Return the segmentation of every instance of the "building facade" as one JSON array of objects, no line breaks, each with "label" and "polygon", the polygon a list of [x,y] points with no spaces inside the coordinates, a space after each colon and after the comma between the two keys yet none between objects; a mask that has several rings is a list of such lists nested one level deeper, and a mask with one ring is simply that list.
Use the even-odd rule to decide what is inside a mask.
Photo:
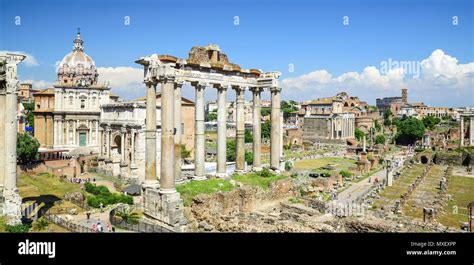
[{"label": "building facade", "polygon": [[[35,94],[39,99],[34,102],[41,101],[41,109],[35,111],[35,137],[37,137],[43,147],[61,149],[74,149],[80,147],[86,147],[92,152],[98,152],[99,146],[99,138],[100,106],[106,104],[110,103],[110,88],[107,84],[101,85],[98,84],[98,74],[94,60],[84,52],[83,42],[78,31],[77,36],[73,42],[73,50],[63,58],[59,65],[57,76],[57,81],[53,88],[49,88],[39,93]],[[54,103],[43,104],[44,98],[50,98],[53,92]],[[51,111],[53,114],[52,126],[42,126],[42,122],[50,123],[49,119]]]}]

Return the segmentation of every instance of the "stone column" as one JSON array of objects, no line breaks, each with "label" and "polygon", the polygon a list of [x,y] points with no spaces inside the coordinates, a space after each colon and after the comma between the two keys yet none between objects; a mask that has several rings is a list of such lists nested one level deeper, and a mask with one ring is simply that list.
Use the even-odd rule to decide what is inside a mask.
[{"label": "stone column", "polygon": [[280,166],[280,157],[281,153],[280,148],[280,136],[281,132],[280,119],[280,110],[281,106],[280,97],[281,88],[275,87],[270,88],[271,96],[271,140],[270,138],[271,144],[270,165],[270,169],[279,172]]},{"label": "stone column", "polygon": [[104,155],[104,132],[105,131],[101,130],[99,135],[100,139],[99,147],[100,147],[99,151],[100,153],[100,157],[103,157]]},{"label": "stone column", "polygon": [[108,159],[111,159],[111,130],[110,126],[107,126],[106,131],[106,155]]},{"label": "stone column", "polygon": [[470,116],[469,135],[469,146],[473,146],[474,144],[474,116]]},{"label": "stone column", "polygon": [[227,177],[226,168],[226,156],[227,148],[226,144],[227,120],[226,97],[226,93],[227,87],[223,86],[217,86],[218,102],[217,131],[217,162],[216,177],[223,178]]},{"label": "stone column", "polygon": [[58,135],[58,124],[57,120],[53,120],[53,125],[54,123],[53,130],[53,135],[54,133],[53,142],[53,146],[56,146],[57,145]]},{"label": "stone column", "polygon": [[[0,115],[0,190],[3,190],[5,179],[5,115]],[[5,91],[0,91],[0,113],[5,113],[6,102]]]},{"label": "stone column", "polygon": [[122,127],[121,130],[121,160],[120,162],[122,165],[126,163],[125,158],[126,158],[125,151],[126,150],[125,148],[126,140],[125,142],[126,136],[126,132],[127,132],[125,127]]},{"label": "stone column", "polygon": [[77,130],[76,132],[78,121],[73,121],[73,145],[78,145],[77,138]]},{"label": "stone column", "polygon": [[194,180],[206,180],[205,169],[205,134],[204,119],[205,109],[204,96],[205,84],[197,83],[193,83],[193,86],[195,86],[196,99],[195,106],[195,151],[194,155],[195,165]]},{"label": "stone column", "polygon": [[363,141],[363,152],[366,152],[366,137],[364,134]]},{"label": "stone column", "polygon": [[175,104],[174,100],[175,96],[175,81],[174,77],[167,77],[162,80],[161,93],[161,165],[160,188],[160,193],[175,193],[175,174],[174,176],[175,163],[174,159],[175,143],[174,139],[175,133],[174,112]]},{"label": "stone column", "polygon": [[99,120],[95,121],[95,143],[96,145],[100,145],[99,132],[99,121],[97,121]]},{"label": "stone column", "polygon": [[5,67],[6,72],[1,78],[5,78],[6,83],[5,86],[5,109],[0,115],[4,115],[4,138],[0,139],[4,141],[4,189],[2,194],[4,199],[4,205],[3,214],[9,217],[7,223],[10,224],[19,224],[21,221],[21,198],[16,187],[17,181],[16,177],[17,161],[17,133],[18,123],[17,119],[18,115],[17,97],[17,93],[19,86],[19,82],[16,75],[17,71],[17,64],[24,60],[25,56],[17,54],[0,54],[0,59],[6,64]]},{"label": "stone column", "polygon": [[64,144],[64,139],[63,141],[64,136],[63,121],[61,117],[61,121],[60,119],[58,123],[59,125],[59,146],[63,146]]},{"label": "stone column", "polygon": [[134,167],[135,167],[135,133],[136,135],[135,129],[132,129],[131,132],[131,146],[130,150],[131,154],[131,166]]},{"label": "stone column", "polygon": [[392,186],[393,184],[393,170],[392,172],[391,168],[387,168],[386,170],[387,178],[387,186]]},{"label": "stone column", "polygon": [[255,171],[259,171],[262,169],[261,160],[261,95],[262,89],[257,87],[252,88],[253,96],[253,165],[252,169]]},{"label": "stone column", "polygon": [[145,142],[146,146],[145,155],[145,181],[144,186],[149,187],[158,187],[156,157],[156,92],[156,88],[157,82],[149,81],[145,83],[147,87],[146,100],[146,117]]},{"label": "stone column", "polygon": [[234,87],[236,94],[236,165],[235,172],[245,172],[245,115],[244,111],[245,97],[244,99],[245,91],[245,87]]},{"label": "stone column", "polygon": [[65,143],[65,145],[69,145],[70,143],[70,122],[66,120],[65,119],[66,127]]},{"label": "stone column", "polygon": [[93,123],[92,121],[88,121],[89,132],[88,135],[88,142],[87,144],[88,146],[92,145],[92,123]]},{"label": "stone column", "polygon": [[460,116],[460,146],[462,147],[464,144],[464,118],[461,114]]},{"label": "stone column", "polygon": [[174,154],[175,158],[174,165],[174,179],[175,183],[181,183],[185,180],[182,177],[181,167],[182,167],[181,149],[182,141],[182,101],[181,90],[184,82],[180,81],[175,82],[174,97],[174,126],[176,133],[174,137]]}]

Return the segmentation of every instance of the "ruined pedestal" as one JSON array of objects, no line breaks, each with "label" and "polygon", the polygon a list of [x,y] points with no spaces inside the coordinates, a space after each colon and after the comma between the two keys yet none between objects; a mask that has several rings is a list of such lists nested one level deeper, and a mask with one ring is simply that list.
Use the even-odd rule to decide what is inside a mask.
[{"label": "ruined pedestal", "polygon": [[8,217],[7,224],[12,225],[20,224],[21,222],[21,208],[22,200],[18,192],[18,190],[11,190],[5,189],[7,190],[3,190],[3,215],[7,216]]},{"label": "ruined pedestal", "polygon": [[155,188],[145,188],[143,196],[143,210],[145,214],[155,220],[160,224],[174,231],[179,232],[186,232],[186,227],[187,221],[183,213],[184,205],[183,207],[183,202],[178,192],[166,193]]}]

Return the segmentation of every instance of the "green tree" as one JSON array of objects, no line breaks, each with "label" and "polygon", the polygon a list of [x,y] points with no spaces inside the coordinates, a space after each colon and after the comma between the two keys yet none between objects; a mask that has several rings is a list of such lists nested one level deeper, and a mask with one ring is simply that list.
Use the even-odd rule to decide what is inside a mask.
[{"label": "green tree", "polygon": [[381,134],[380,134],[376,136],[375,143],[378,144],[385,144],[385,136]]},{"label": "green tree", "polygon": [[390,126],[392,123],[391,119],[392,113],[390,109],[386,109],[383,114],[384,120],[384,126]]},{"label": "green tree", "polygon": [[362,141],[364,136],[365,136],[365,133],[361,130],[358,128],[356,128],[355,131],[355,136],[358,141]]},{"label": "green tree", "polygon": [[245,129],[245,143],[252,143],[253,141],[253,134],[251,130],[249,129]]},{"label": "green tree", "polygon": [[229,162],[235,162],[236,160],[236,144],[235,140],[228,140],[226,144],[226,160]]},{"label": "green tree", "polygon": [[271,132],[271,124],[269,120],[268,120],[263,123],[262,122],[261,129],[261,137],[264,138],[270,138]]},{"label": "green tree", "polygon": [[267,107],[262,107],[261,110],[261,116],[264,117],[270,115],[271,111],[271,108]]},{"label": "green tree", "polygon": [[34,108],[34,102],[29,103],[25,102],[24,101],[23,106],[25,110],[27,125],[34,128],[34,112],[33,114]]},{"label": "green tree", "polygon": [[425,132],[425,127],[422,121],[417,119],[413,117],[407,117],[409,118],[402,119],[397,126],[397,134],[395,138],[397,143],[402,144],[414,144],[418,140],[422,138]]},{"label": "green tree", "polygon": [[298,110],[297,103],[294,101],[281,101],[281,109],[283,113],[284,116],[287,117],[289,113],[293,112]]},{"label": "green tree", "polygon": [[217,113],[215,112],[209,112],[207,115],[207,121],[217,121]]},{"label": "green tree", "polygon": [[374,122],[374,126],[376,131],[381,131],[381,126],[379,122],[377,121],[379,120],[375,120]]},{"label": "green tree", "polygon": [[36,139],[25,133],[18,133],[17,136],[17,159],[21,162],[19,163],[24,164],[29,161],[33,161],[37,159],[38,157],[38,150],[40,146],[39,142]]},{"label": "green tree", "polygon": [[426,129],[427,127],[429,130],[433,130],[436,124],[438,124],[442,121],[440,119],[433,116],[427,116],[423,118],[422,121]]},{"label": "green tree", "polygon": [[191,154],[191,150],[189,150],[187,149],[185,144],[181,144],[181,158],[184,159],[189,158]]},{"label": "green tree", "polygon": [[252,165],[253,163],[253,154],[251,152],[247,151],[245,151],[245,160],[248,165]]},{"label": "green tree", "polygon": [[[228,162],[235,162],[236,160],[236,144],[235,140],[228,140],[226,146],[227,148],[226,153],[226,157]],[[244,158],[248,165],[249,163],[249,165],[253,164],[253,155],[251,152],[247,151],[245,151]]]}]

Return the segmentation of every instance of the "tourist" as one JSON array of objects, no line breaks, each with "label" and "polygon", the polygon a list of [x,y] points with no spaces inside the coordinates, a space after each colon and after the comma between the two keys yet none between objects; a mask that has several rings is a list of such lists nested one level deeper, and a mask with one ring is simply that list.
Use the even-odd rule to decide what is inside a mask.
[{"label": "tourist", "polygon": [[86,214],[87,218],[87,220],[90,220],[91,213],[89,210]]}]

